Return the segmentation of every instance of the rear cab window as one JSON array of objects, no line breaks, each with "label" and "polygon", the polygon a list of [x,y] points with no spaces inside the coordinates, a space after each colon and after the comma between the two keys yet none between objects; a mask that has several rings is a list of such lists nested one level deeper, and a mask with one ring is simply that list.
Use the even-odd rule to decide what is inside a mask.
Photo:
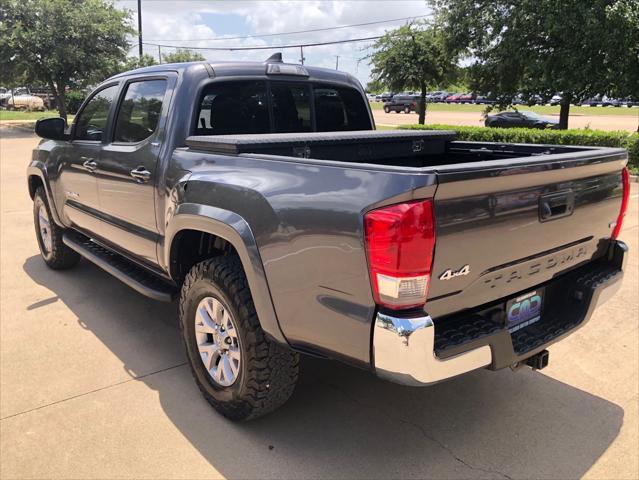
[{"label": "rear cab window", "polygon": [[212,85],[206,89],[198,110],[198,117],[195,135],[213,135],[236,134],[270,133],[270,125],[265,82],[220,82]]},{"label": "rear cab window", "polygon": [[372,125],[364,98],[358,90],[347,87],[316,83],[301,83],[274,81],[244,81],[223,81],[212,83],[204,91],[198,106],[194,135],[210,135],[308,132],[317,131],[337,131],[370,130]]}]

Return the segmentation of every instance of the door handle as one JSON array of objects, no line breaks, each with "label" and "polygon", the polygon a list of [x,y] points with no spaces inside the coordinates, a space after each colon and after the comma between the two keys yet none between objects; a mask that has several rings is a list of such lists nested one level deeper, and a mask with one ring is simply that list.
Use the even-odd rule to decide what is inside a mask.
[{"label": "door handle", "polygon": [[574,192],[570,191],[541,196],[539,202],[539,218],[541,222],[553,220],[571,215],[574,211],[575,205]]},{"label": "door handle", "polygon": [[89,159],[85,161],[84,161],[82,165],[84,168],[90,172],[94,172],[97,168],[98,167],[98,163],[93,160]]},{"label": "door handle", "polygon": [[130,175],[135,178],[138,182],[146,182],[150,179],[151,175],[151,172],[147,170],[144,166],[140,166],[130,171]]}]

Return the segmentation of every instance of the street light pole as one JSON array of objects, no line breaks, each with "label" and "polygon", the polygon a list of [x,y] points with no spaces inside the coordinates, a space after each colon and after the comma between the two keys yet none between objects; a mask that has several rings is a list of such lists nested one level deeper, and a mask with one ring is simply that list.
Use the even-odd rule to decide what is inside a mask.
[{"label": "street light pole", "polygon": [[141,4],[141,0],[137,0],[138,10],[138,29],[139,51],[139,58],[142,59],[143,53],[142,32],[142,23]]}]

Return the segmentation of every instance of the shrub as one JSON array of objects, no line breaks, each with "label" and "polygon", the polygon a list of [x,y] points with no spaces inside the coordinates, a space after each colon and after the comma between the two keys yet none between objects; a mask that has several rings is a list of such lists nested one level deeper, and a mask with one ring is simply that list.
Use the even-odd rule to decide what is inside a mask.
[{"label": "shrub", "polygon": [[83,102],[86,97],[85,93],[75,90],[73,90],[66,93],[65,100],[66,110],[67,108],[67,113],[72,114],[76,114]]},{"label": "shrub", "polygon": [[516,143],[598,146],[627,148],[629,156],[629,164],[636,170],[639,166],[639,133],[630,133],[623,131],[606,131],[586,129],[548,130],[521,128],[499,128],[464,126],[432,124],[434,125],[404,125],[399,128],[404,129],[452,130],[457,132],[457,139],[464,141],[474,141]]}]

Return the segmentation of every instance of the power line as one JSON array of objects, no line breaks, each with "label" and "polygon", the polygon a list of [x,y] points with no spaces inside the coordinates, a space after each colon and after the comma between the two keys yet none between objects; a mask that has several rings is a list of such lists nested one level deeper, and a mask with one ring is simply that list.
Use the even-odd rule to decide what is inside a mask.
[{"label": "power line", "polygon": [[378,24],[396,22],[427,17],[430,15],[418,15],[416,16],[406,17],[368,22],[363,23],[320,28],[296,31],[267,34],[258,34],[242,36],[230,37],[200,38],[202,39],[147,39],[153,41],[217,41],[234,40],[280,36],[307,33],[311,33],[363,26],[368,26]]},{"label": "power line", "polygon": [[248,47],[235,46],[231,47],[194,47],[182,45],[177,45],[161,44],[148,42],[144,42],[145,45],[151,45],[169,48],[196,50],[225,51],[238,51],[261,50],[283,49],[318,46],[340,44],[374,40],[382,38],[382,34],[375,36],[350,39],[333,41],[298,44],[276,45]]}]

